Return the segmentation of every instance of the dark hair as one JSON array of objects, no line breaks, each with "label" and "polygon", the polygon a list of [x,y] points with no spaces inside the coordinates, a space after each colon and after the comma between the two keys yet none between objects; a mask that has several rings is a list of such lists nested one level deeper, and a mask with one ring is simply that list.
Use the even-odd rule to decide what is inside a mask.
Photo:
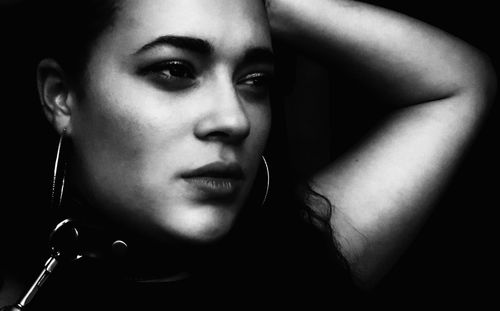
[{"label": "dark hair", "polygon": [[118,1],[114,0],[92,0],[78,1],[49,0],[45,1],[36,1],[35,6],[35,11],[41,13],[37,15],[41,19],[39,23],[43,32],[41,35],[43,39],[39,57],[41,58],[48,57],[55,59],[64,69],[70,80],[78,82],[84,77],[86,73],[85,69],[92,50],[95,45],[96,41],[105,30],[113,26],[116,14],[119,9]]}]

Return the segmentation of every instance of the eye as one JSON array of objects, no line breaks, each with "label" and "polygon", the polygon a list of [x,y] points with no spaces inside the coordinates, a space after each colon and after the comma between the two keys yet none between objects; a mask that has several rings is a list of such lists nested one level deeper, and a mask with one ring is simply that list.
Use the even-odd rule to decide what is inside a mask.
[{"label": "eye", "polygon": [[238,84],[243,91],[248,92],[252,95],[259,97],[266,97],[269,93],[272,83],[272,74],[267,72],[257,72],[246,75],[243,78],[239,80]]},{"label": "eye", "polygon": [[191,66],[179,61],[173,61],[171,62],[165,63],[161,65],[159,69],[160,69],[159,73],[163,75],[165,78],[172,79],[193,79],[195,78]]},{"label": "eye", "polygon": [[170,61],[163,61],[149,66],[142,70],[142,74],[151,78],[154,82],[159,84],[162,87],[169,89],[183,89],[195,84],[196,80],[195,70],[191,64],[187,62],[178,60],[172,60]]},{"label": "eye", "polygon": [[258,73],[253,73],[246,76],[242,79],[240,83],[247,86],[256,87],[269,87],[271,82],[271,75],[267,73],[260,72]]}]

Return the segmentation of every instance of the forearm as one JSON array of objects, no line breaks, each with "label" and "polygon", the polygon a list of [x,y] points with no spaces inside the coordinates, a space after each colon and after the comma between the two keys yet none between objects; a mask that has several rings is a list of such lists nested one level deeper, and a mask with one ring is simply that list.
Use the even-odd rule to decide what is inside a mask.
[{"label": "forearm", "polygon": [[403,106],[431,101],[457,95],[461,92],[474,91],[484,92],[483,88],[490,87],[485,80],[490,79],[489,65],[480,52],[462,41],[438,29],[407,16],[367,4],[354,1],[334,0],[273,0],[268,2],[268,11],[273,34],[283,41],[301,50],[356,76],[370,86],[378,90],[392,103]]},{"label": "forearm", "polygon": [[495,92],[496,80],[491,66],[481,53],[463,41],[429,25],[401,14],[359,2],[335,0],[270,0],[268,11],[273,34],[282,41],[356,76],[370,86],[380,91],[389,102],[402,109],[395,109],[379,127],[352,149],[312,177],[313,187],[329,199],[336,208],[331,220],[342,252],[347,258],[360,282],[368,285],[376,283],[395,261],[417,232],[456,169],[463,155],[474,138]]}]

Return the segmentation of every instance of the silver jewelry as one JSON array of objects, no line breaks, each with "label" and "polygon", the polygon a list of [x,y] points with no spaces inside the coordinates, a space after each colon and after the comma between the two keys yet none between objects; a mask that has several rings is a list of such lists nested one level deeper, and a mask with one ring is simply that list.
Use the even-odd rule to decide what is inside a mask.
[{"label": "silver jewelry", "polygon": [[[59,139],[56,156],[54,167],[52,182],[51,197],[51,207],[56,207],[57,209],[60,205],[62,200],[64,189],[66,169],[66,162],[62,158],[62,147],[66,132],[66,127],[61,134]],[[62,179],[58,184],[58,179],[59,165],[61,161],[63,161],[62,168]],[[58,196],[57,201],[57,205],[56,202],[56,196]],[[59,190],[57,189],[59,183]]]},{"label": "silver jewelry", "polygon": [[1,310],[20,311],[30,303],[41,287],[52,274],[56,267],[62,262],[76,260],[82,258],[77,247],[78,244],[79,234],[71,219],[65,219],[59,223],[51,233],[49,237],[50,253],[50,257],[45,264],[43,269],[35,281],[15,305]]},{"label": "silver jewelry", "polygon": [[269,193],[270,183],[270,176],[269,167],[266,160],[264,156],[261,156],[262,160],[263,160],[266,176],[266,186],[265,193],[263,199],[261,203],[261,206],[265,206],[263,205],[265,204]]}]

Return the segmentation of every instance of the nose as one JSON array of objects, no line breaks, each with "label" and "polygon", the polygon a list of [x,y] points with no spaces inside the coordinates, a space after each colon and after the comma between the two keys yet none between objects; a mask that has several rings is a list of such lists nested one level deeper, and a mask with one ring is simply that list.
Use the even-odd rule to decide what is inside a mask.
[{"label": "nose", "polygon": [[232,83],[221,83],[209,91],[210,95],[205,100],[209,108],[195,126],[195,136],[202,140],[219,141],[231,144],[237,144],[242,142],[250,134],[250,121],[242,99],[238,95],[237,91]]}]

